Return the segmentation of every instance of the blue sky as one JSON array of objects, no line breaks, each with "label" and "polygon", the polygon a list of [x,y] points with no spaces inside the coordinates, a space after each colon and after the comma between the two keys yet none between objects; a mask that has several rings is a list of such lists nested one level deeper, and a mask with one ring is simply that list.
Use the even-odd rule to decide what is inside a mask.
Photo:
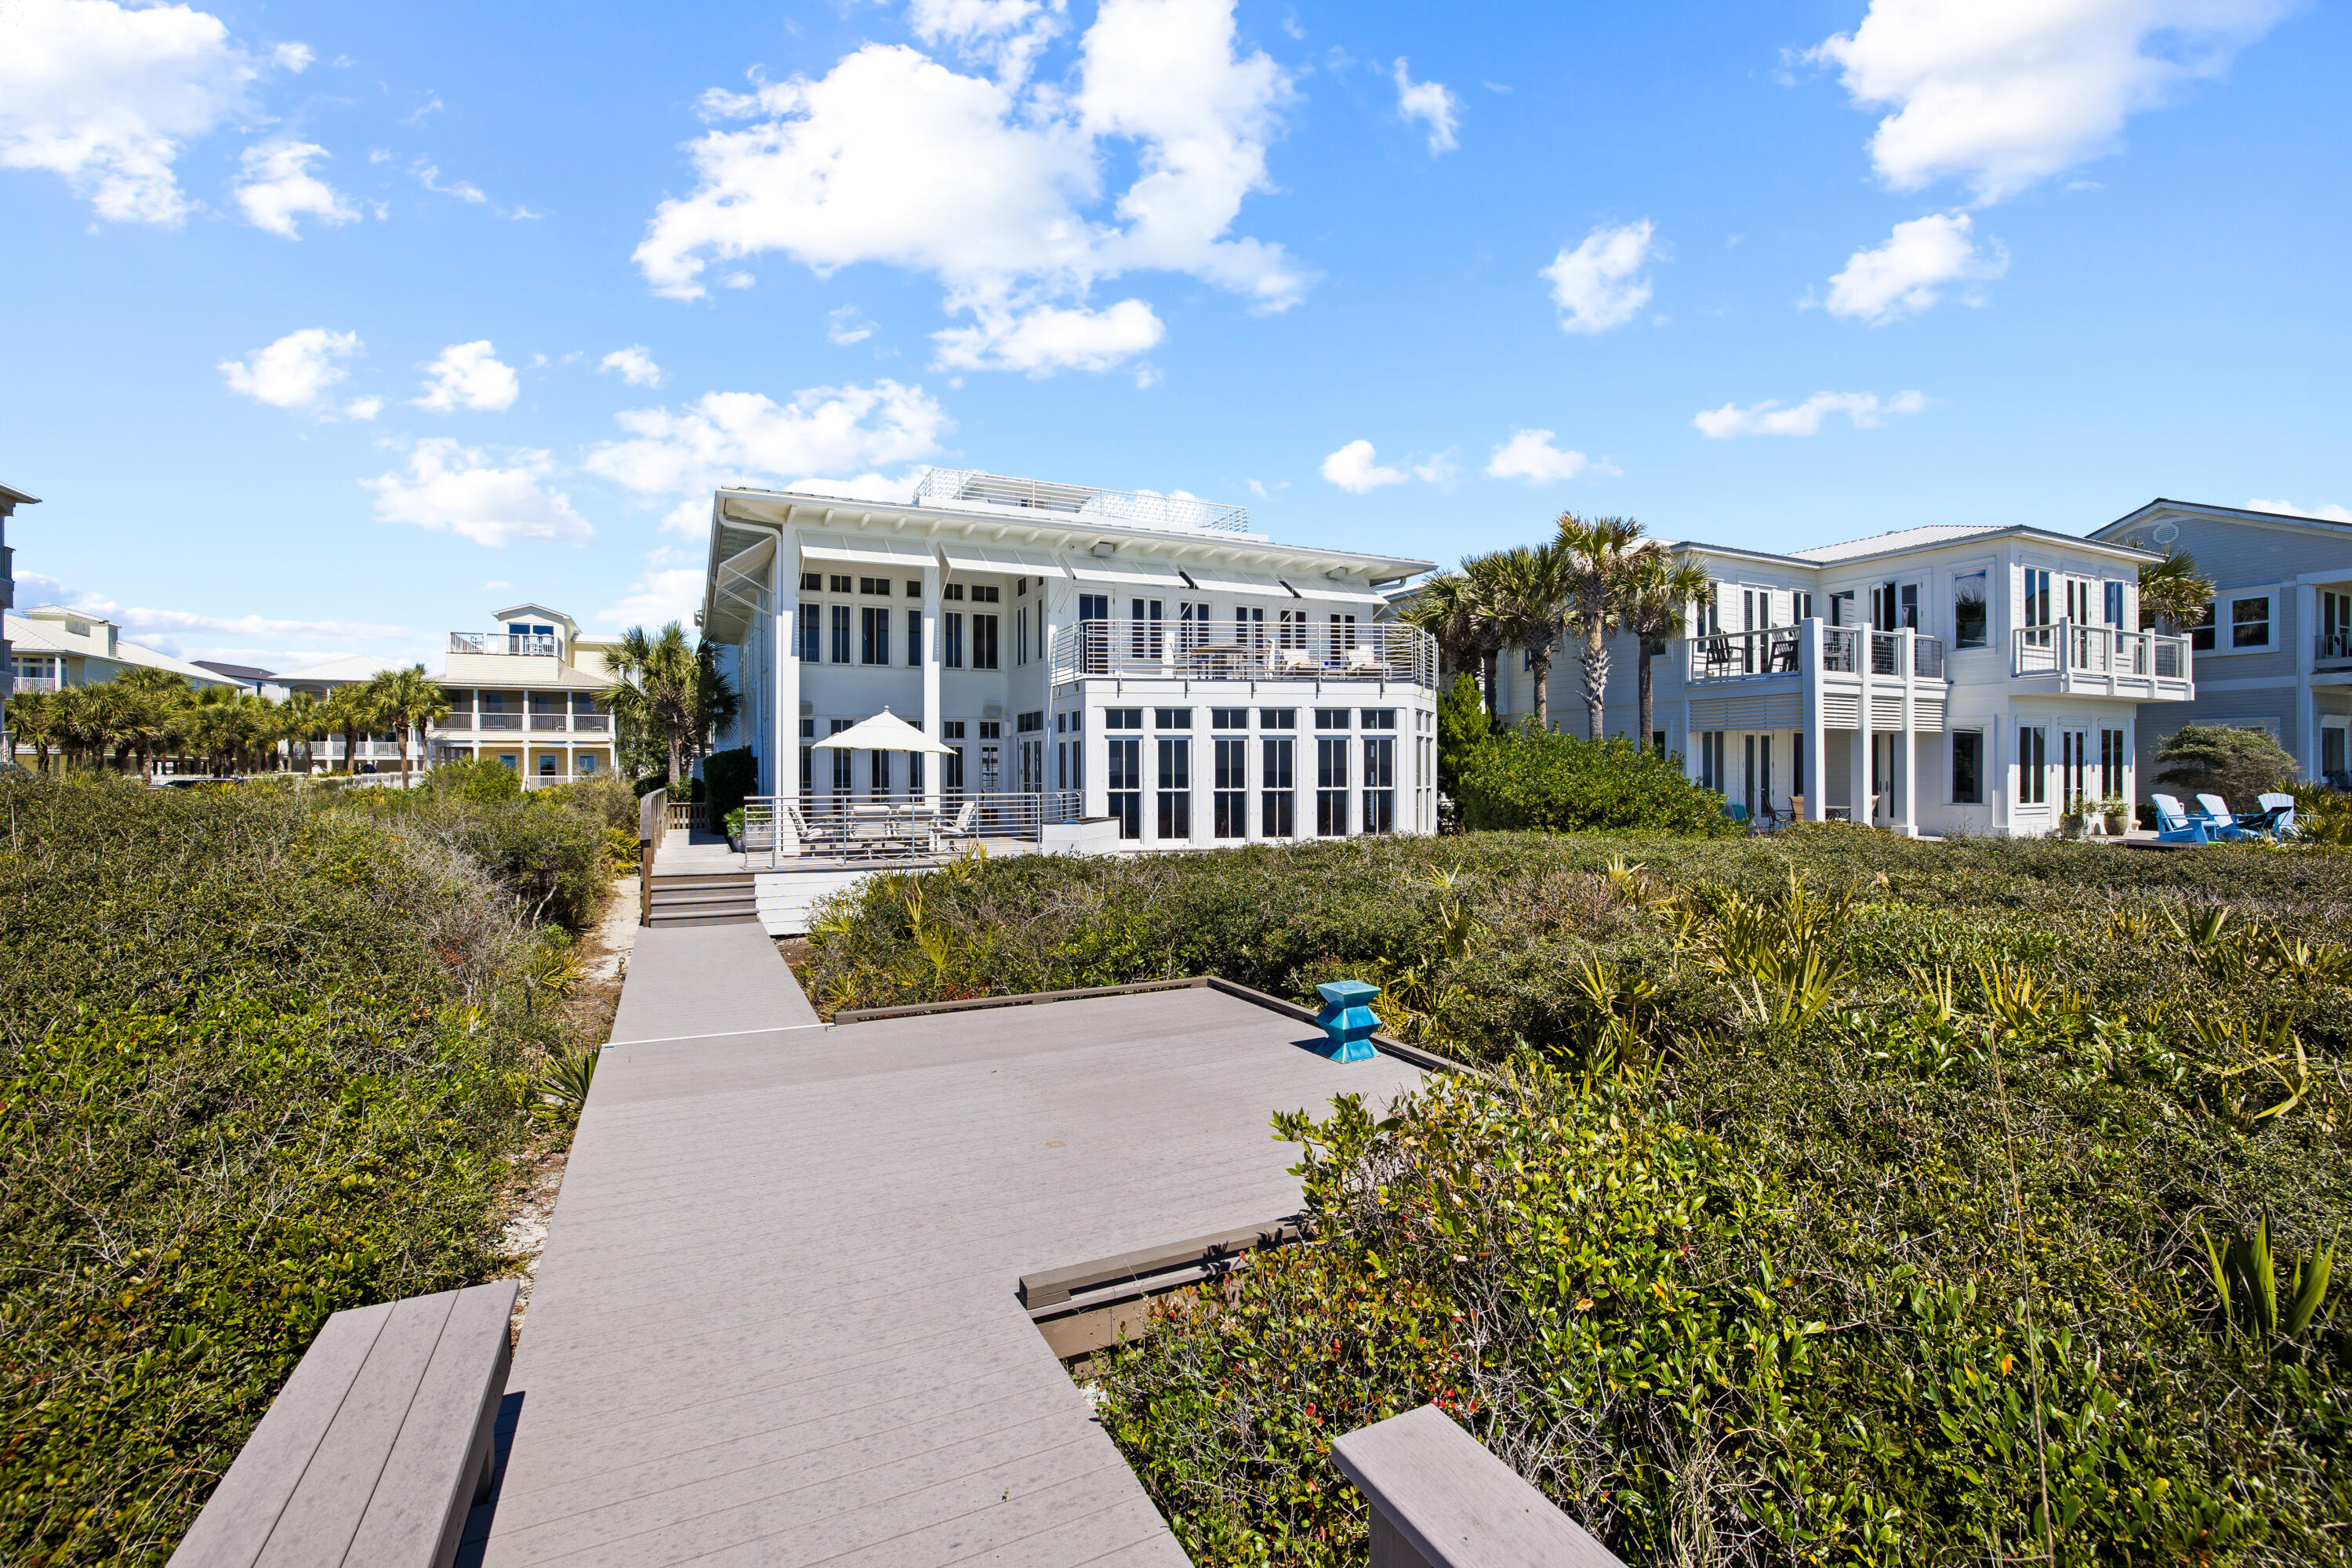
[{"label": "blue sky", "polygon": [[104,605],[147,641],[283,668],[354,650],[436,662],[444,634],[528,597],[606,630],[691,610],[711,484],[812,482],[894,495],[928,462],[1244,502],[1276,537],[1438,559],[1544,535],[1560,510],[1636,516],[1655,534],[1792,548],[1920,523],[2001,521],[2083,532],[2158,495],[2347,516],[2347,9],[2265,0],[1886,0],[1575,9],[1006,0],[752,6],[118,5],[111,0],[10,0],[0,7],[0,480],[45,498],[15,520],[19,598]]}]

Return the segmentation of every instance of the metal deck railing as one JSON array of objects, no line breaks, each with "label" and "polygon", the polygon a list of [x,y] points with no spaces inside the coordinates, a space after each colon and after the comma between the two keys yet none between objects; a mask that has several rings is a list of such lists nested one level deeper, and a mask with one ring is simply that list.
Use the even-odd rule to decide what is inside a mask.
[{"label": "metal deck railing", "polygon": [[915,504],[952,508],[975,506],[1049,511],[1130,527],[1246,533],[1249,530],[1248,510],[1186,496],[1107,489],[967,470],[928,468],[917,485]]},{"label": "metal deck railing", "polygon": [[1435,640],[1417,628],[1392,621],[1332,627],[1327,624],[1252,624],[1244,630],[1213,622],[1115,619],[1080,622],[1057,630],[1049,650],[1055,684],[1089,677],[1204,680],[1386,680],[1434,688],[1438,679]]}]

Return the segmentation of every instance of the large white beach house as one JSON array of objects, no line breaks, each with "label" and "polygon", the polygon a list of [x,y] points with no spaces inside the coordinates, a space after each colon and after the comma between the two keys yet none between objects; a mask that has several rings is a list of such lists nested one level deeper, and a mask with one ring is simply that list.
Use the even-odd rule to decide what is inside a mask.
[{"label": "large white beach house", "polygon": [[[730,487],[715,493],[701,628],[721,645],[742,702],[733,741],[757,754],[759,794],[827,807],[852,800],[978,797],[1034,823],[1109,819],[1121,847],[1204,847],[1244,841],[1433,830],[1436,648],[1424,634],[1389,619],[1381,588],[1431,569],[1430,563],[1276,542],[1252,530],[1246,510],[1195,500],[930,468],[903,502]],[[836,751],[815,742],[887,710],[918,727],[940,752]]]}]

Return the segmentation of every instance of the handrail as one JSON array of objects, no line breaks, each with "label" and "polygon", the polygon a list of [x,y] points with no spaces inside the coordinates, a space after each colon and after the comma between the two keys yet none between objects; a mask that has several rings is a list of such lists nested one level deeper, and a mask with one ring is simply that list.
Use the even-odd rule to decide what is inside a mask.
[{"label": "handrail", "polygon": [[1148,528],[1247,533],[1250,528],[1247,509],[1202,500],[1190,496],[1115,490],[996,475],[980,471],[931,468],[921,476],[913,499],[917,505],[956,508],[975,505],[1071,514],[1105,522]]},{"label": "handrail", "polygon": [[766,851],[770,868],[781,868],[792,855],[870,858],[956,853],[962,845],[985,838],[1042,842],[1046,826],[1077,823],[1084,806],[1081,791],[988,792],[941,790],[918,799],[902,791],[885,796],[842,795],[788,797],[750,796],[743,803],[742,847],[746,855]]},{"label": "handrail", "polygon": [[471,633],[452,631],[449,635],[449,652],[532,657],[553,657],[558,653],[557,639],[553,635],[519,634],[505,632]]},{"label": "handrail", "polygon": [[2012,673],[2019,677],[2074,674],[2157,680],[2187,680],[2191,668],[2188,637],[2130,630],[2116,626],[2064,620],[2014,629]]},{"label": "handrail", "polygon": [[1433,688],[1437,684],[1437,648],[1434,639],[1418,628],[1396,622],[1368,622],[1332,627],[1328,622],[1249,623],[1245,627],[1230,623],[1121,618],[1081,621],[1057,629],[1047,651],[1055,684],[1092,677],[1222,680],[1386,680]]},{"label": "handrail", "polygon": [[[1686,679],[1693,684],[1774,676],[1793,676],[1801,672],[1805,626],[1801,623],[1746,631],[1707,633],[1685,638]],[[1824,673],[1901,677],[1900,646],[1904,634],[1861,627],[1823,626],[1819,669]],[[1943,680],[1946,647],[1941,637],[1914,633],[1913,678]]]}]

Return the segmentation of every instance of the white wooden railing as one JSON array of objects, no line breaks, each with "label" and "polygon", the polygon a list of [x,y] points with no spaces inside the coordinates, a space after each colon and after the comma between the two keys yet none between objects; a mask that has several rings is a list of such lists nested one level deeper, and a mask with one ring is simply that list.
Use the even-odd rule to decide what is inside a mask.
[{"label": "white wooden railing", "polygon": [[2190,669],[2189,645],[2188,637],[2125,630],[2115,626],[2061,621],[2053,624],[2017,628],[2013,635],[2013,673],[2018,676],[2077,674],[2111,678],[2120,677],[2158,680],[2187,680]]},{"label": "white wooden railing", "polygon": [[[1685,639],[1688,680],[1700,683],[1768,676],[1793,676],[1801,672],[1804,624],[1740,632],[1711,633]],[[1903,633],[1856,627],[1822,626],[1820,670],[1828,673],[1895,677],[1901,675]],[[1944,679],[1945,645],[1941,637],[1914,634],[1913,677],[1923,679]]]}]

